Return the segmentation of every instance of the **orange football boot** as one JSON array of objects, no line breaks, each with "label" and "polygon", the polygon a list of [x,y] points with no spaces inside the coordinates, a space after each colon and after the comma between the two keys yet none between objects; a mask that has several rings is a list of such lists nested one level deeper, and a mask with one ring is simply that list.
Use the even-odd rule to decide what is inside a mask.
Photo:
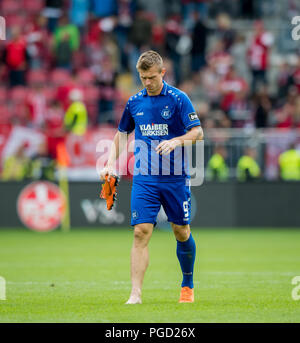
[{"label": "orange football boot", "polygon": [[186,286],[181,288],[181,292],[180,296],[179,303],[190,303],[194,302],[194,289]]},{"label": "orange football boot", "polygon": [[106,199],[107,207],[108,210],[111,210],[113,206],[116,199],[117,191],[116,193],[116,188],[118,184],[119,178],[116,176],[112,176],[111,175],[110,180],[108,183],[107,180],[108,176],[106,174],[105,178],[106,182],[102,185],[102,190],[100,196],[100,198]]}]

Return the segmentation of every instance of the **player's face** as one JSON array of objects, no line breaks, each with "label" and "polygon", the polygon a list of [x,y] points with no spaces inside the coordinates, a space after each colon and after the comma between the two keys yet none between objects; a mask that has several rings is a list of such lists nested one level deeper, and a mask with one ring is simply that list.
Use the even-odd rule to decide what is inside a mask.
[{"label": "player's face", "polygon": [[165,74],[165,68],[162,68],[162,70],[159,70],[158,66],[155,65],[146,71],[142,70],[139,70],[139,73],[141,81],[143,85],[147,90],[148,94],[151,96],[160,94],[161,90],[163,86],[163,77]]}]

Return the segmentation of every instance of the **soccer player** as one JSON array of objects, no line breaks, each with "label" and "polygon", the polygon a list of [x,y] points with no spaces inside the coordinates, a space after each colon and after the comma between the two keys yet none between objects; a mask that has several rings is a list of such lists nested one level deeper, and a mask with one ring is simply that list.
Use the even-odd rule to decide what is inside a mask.
[{"label": "soccer player", "polygon": [[136,66],[142,83],[145,88],[130,98],[125,108],[109,154],[108,162],[100,174],[102,180],[115,174],[115,163],[127,143],[127,137],[134,129],[135,133],[135,165],[131,198],[131,224],[134,228],[134,239],[131,254],[131,277],[132,287],[130,296],[126,304],[138,304],[142,302],[142,285],[145,272],[149,263],[148,246],[159,210],[162,204],[177,240],[177,255],[183,275],[179,302],[194,302],[194,294],[193,274],[196,249],[195,243],[190,230],[190,205],[191,200],[190,187],[190,177],[185,167],[184,150],[183,146],[187,141],[191,144],[203,138],[203,132],[197,115],[191,102],[186,94],[178,89],[167,84],[163,79],[166,71],[161,56],[156,52],[151,50],[145,52],[140,56]]}]

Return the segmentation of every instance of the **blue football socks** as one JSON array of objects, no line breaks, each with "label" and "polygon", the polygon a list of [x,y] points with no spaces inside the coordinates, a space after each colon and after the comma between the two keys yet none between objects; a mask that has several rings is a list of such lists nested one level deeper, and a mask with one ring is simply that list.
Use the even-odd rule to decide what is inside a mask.
[{"label": "blue football socks", "polygon": [[181,242],[177,240],[177,255],[181,268],[183,275],[183,280],[181,286],[181,287],[185,287],[186,286],[192,288],[194,288],[193,279],[194,261],[195,263],[196,247],[195,242],[192,236],[192,234],[190,234],[189,238],[187,241]]}]

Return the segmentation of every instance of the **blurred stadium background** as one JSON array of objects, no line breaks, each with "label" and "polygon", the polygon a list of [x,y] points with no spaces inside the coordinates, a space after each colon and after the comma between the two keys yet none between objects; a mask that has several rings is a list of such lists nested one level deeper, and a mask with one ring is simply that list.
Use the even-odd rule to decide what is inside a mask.
[{"label": "blurred stadium background", "polygon": [[[151,48],[162,54],[167,70],[166,81],[186,92],[191,98],[204,129],[205,139],[205,183],[193,190],[192,226],[204,252],[202,265],[197,267],[202,279],[196,283],[207,300],[203,317],[191,316],[190,321],[300,321],[299,305],[290,299],[290,279],[299,273],[299,229],[300,159],[300,42],[292,39],[292,18],[300,15],[300,2],[296,0],[100,0],[0,0],[0,15],[6,22],[6,39],[0,41],[0,275],[7,278],[7,290],[18,295],[13,305],[7,304],[0,321],[78,321],[82,320],[119,321],[139,321],[128,308],[124,314],[116,305],[129,289],[129,268],[120,262],[129,260],[131,233],[129,229],[131,175],[122,177],[117,204],[111,212],[106,211],[104,202],[99,199],[99,171],[105,162],[101,142],[112,139],[128,98],[141,88],[135,66],[140,53]],[[58,297],[66,293],[73,281],[77,302],[81,292],[90,291],[89,302],[97,294],[97,282],[101,283],[106,305],[111,304],[116,312],[105,312],[100,318],[94,309],[89,315],[85,302],[79,307],[86,317],[75,314],[69,301],[65,299],[69,313],[57,318],[52,311],[59,303],[54,300],[51,315],[38,310],[40,298],[32,293],[32,303],[24,301],[24,284],[37,292],[52,279],[62,286]],[[244,308],[239,302],[233,310],[223,301],[224,313],[217,319],[209,306],[216,305],[209,286],[213,282],[230,287],[222,294],[234,303],[236,293],[250,292],[252,297]],[[170,303],[163,303],[170,291],[166,284],[161,295],[151,281],[162,277],[153,271],[148,278],[148,294],[155,289],[155,299],[170,308]],[[162,311],[160,317],[154,305],[144,312],[144,321],[176,321],[176,317]],[[162,210],[158,219],[160,241],[169,244],[169,228]],[[128,245],[128,249],[110,252],[118,235],[104,230],[113,228]],[[117,270],[114,283],[104,282],[98,274],[95,260],[101,267],[106,281],[111,276],[106,268]],[[162,249],[154,252],[166,255],[166,269],[178,268],[172,255]],[[106,292],[109,287],[120,290],[117,301]],[[58,230],[42,237],[26,229],[41,231]],[[121,170],[128,171],[133,160],[121,161]],[[78,280],[83,264],[91,266],[82,277],[87,282]],[[174,289],[178,275],[174,270],[170,283]],[[91,251],[81,259],[76,255],[91,247]],[[59,235],[59,228],[69,232],[69,238]],[[261,316],[255,313],[254,306],[265,309]],[[207,228],[232,228],[226,231],[207,230]],[[21,309],[16,316],[13,309],[22,302]],[[213,245],[217,241],[211,252],[204,243]],[[228,248],[223,246],[220,237],[228,244]],[[228,317],[224,314],[227,310],[234,315]],[[271,286],[273,290],[272,297],[267,291]],[[52,299],[48,289],[44,295]],[[270,313],[264,301],[269,301]],[[244,260],[243,250],[249,259]]]},{"label": "blurred stadium background", "polygon": [[[298,183],[287,184],[287,181],[300,181],[299,153],[300,97],[300,62],[299,41],[292,39],[292,18],[300,13],[300,3],[294,0],[284,1],[235,0],[231,1],[186,0],[156,1],[130,0],[85,1],[3,0],[0,2],[1,16],[6,20],[6,40],[0,41],[0,162],[1,181],[10,183],[1,187],[7,196],[1,200],[12,206],[2,214],[2,225],[19,226],[18,216],[12,214],[15,210],[15,198],[26,183],[40,179],[58,180],[57,163],[57,147],[62,146],[68,157],[67,174],[74,203],[71,207],[72,225],[77,226],[128,223],[126,216],[127,207],[122,209],[120,216],[112,215],[108,219],[102,204],[95,202],[99,189],[94,185],[86,196],[83,191],[99,180],[99,172],[105,161],[102,141],[112,139],[128,98],[141,88],[135,68],[139,53],[151,48],[160,52],[164,58],[167,70],[166,81],[184,90],[192,99],[205,132],[205,183],[201,190],[195,192],[197,206],[195,225],[200,226],[286,226],[300,226],[297,213]],[[129,171],[132,160],[130,154],[127,160],[122,160],[120,169],[129,176],[123,179],[132,179]],[[225,206],[220,194],[224,194],[228,199]],[[283,210],[287,202],[291,205],[289,211]],[[254,205],[255,219],[249,210]],[[221,215],[217,219],[214,215],[215,210]],[[90,185],[80,184],[88,181]]]}]

